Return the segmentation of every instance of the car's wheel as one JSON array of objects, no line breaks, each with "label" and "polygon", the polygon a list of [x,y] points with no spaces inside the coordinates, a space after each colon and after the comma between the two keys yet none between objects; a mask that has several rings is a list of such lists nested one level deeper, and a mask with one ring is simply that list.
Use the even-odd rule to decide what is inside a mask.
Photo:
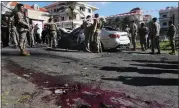
[{"label": "car's wheel", "polygon": [[116,48],[112,48],[111,50],[110,48],[110,52],[116,52],[118,50]]},{"label": "car's wheel", "polygon": [[128,47],[127,46],[126,51],[129,51],[130,49],[130,47]]}]

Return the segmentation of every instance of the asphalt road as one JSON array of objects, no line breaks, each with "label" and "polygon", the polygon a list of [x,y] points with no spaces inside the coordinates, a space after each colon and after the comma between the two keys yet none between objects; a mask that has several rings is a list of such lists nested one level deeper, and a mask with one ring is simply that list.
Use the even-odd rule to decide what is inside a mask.
[{"label": "asphalt road", "polygon": [[[112,108],[111,106],[104,107],[104,105],[98,106],[100,102],[97,101],[100,100],[106,105],[112,105],[116,108],[178,108],[178,56],[171,55],[163,53],[160,55],[151,55],[147,52],[135,51],[136,52],[129,51],[117,52],[91,53],[59,49],[51,50],[50,51],[45,48],[37,48],[29,49],[31,52],[31,56],[25,57],[19,55],[19,49],[5,48],[1,51],[2,59],[2,92],[3,96],[2,107],[5,108],[55,108],[59,107],[66,108],[80,108],[80,105],[87,104],[93,108]],[[82,86],[82,91],[77,93],[73,92],[68,92],[64,95],[60,95],[53,92],[58,88],[62,86],[62,84],[68,84],[69,86],[79,84]],[[98,98],[90,94],[93,97],[85,96],[90,93],[94,94],[99,92],[106,94],[97,99]],[[54,88],[52,89],[44,90],[44,88]],[[96,87],[95,91],[92,90]]]}]

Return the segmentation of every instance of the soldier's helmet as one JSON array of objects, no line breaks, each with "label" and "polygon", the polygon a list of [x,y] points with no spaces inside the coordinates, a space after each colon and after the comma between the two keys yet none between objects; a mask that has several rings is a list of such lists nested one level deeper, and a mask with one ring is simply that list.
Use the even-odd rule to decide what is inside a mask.
[{"label": "soldier's helmet", "polygon": [[151,20],[156,21],[157,21],[157,18],[155,17]]},{"label": "soldier's helmet", "polygon": [[172,21],[170,19],[169,24],[172,24]]},{"label": "soldier's helmet", "polygon": [[20,4],[17,4],[18,11],[21,7],[21,6],[25,6],[24,5],[19,3]]},{"label": "soldier's helmet", "polygon": [[99,14],[97,13],[93,16],[95,16],[95,18],[99,18]]},{"label": "soldier's helmet", "polygon": [[86,18],[87,19],[91,17],[89,14]]},{"label": "soldier's helmet", "polygon": [[100,17],[100,20],[106,22],[106,19],[104,17]]}]

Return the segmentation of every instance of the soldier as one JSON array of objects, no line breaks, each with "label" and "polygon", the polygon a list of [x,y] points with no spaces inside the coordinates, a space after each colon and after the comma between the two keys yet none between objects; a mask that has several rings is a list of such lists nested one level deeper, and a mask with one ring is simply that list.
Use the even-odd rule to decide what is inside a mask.
[{"label": "soldier", "polygon": [[95,14],[95,17],[94,22],[92,26],[92,38],[93,36],[92,41],[95,43],[93,43],[95,47],[94,46],[95,50],[94,48],[95,51],[93,52],[98,52],[96,53],[102,52],[100,38],[100,33],[101,25],[99,17],[99,14]]},{"label": "soldier", "polygon": [[9,40],[8,31],[8,18],[5,16],[3,16],[1,27],[1,28],[2,33],[1,38],[2,41],[3,47],[7,47],[8,45]]},{"label": "soldier", "polygon": [[30,41],[30,45],[31,47],[35,47],[34,33],[34,26],[31,19],[30,21],[29,19],[29,33]]},{"label": "soldier", "polygon": [[160,30],[160,26],[157,22],[156,23],[157,19],[156,17],[152,19],[153,21],[150,28],[150,33],[151,41],[151,45],[152,49],[151,47],[152,51],[151,54],[154,54],[155,52],[155,48],[154,50],[155,44],[158,50],[157,54],[160,54],[160,47],[159,42],[160,44],[159,40]]},{"label": "soldier", "polygon": [[90,52],[90,46],[89,48],[90,44],[90,40],[92,33],[91,26],[92,24],[91,17],[89,14],[86,18],[86,21],[83,22],[84,31],[85,37],[85,51]]},{"label": "soldier", "polygon": [[11,32],[12,40],[13,38],[14,48],[17,48],[19,39],[19,36],[16,28],[14,24],[14,18],[12,18],[11,21],[11,26],[10,24],[11,29],[10,27]]},{"label": "soldier", "polygon": [[135,25],[135,21],[132,21],[132,24],[130,28],[131,37],[133,48],[134,52],[136,49],[136,41],[137,31],[138,29],[136,28],[138,28],[136,24]]},{"label": "soldier", "polygon": [[41,44],[41,33],[40,28],[38,24],[36,24],[34,28],[35,39],[37,43]]},{"label": "soldier", "polygon": [[102,17],[100,18],[101,24],[101,29],[105,26],[106,20],[106,19]]},{"label": "soldier", "polygon": [[25,44],[26,36],[28,35],[26,35],[29,28],[29,26],[27,22],[26,23],[26,19],[24,13],[24,5],[22,4],[18,4],[18,12],[15,14],[14,18],[15,16],[15,25],[19,35],[19,45],[20,51],[22,55],[27,56],[31,54],[26,50],[25,49]]},{"label": "soldier", "polygon": [[169,28],[167,33],[167,37],[168,36],[170,40],[170,44],[172,49],[172,51],[171,53],[168,54],[175,55],[175,40],[174,40],[176,33],[176,29],[175,25],[173,25],[172,21],[169,21]]},{"label": "soldier", "polygon": [[147,39],[148,29],[149,28],[145,27],[144,23],[141,23],[141,28],[139,28],[138,33],[139,31],[140,42],[142,51],[145,51],[147,48]]},{"label": "soldier", "polygon": [[131,40],[130,29],[127,24],[124,29],[124,32],[127,32],[127,34],[130,40],[130,44],[131,42]]},{"label": "soldier", "polygon": [[121,31],[119,27],[119,25],[117,25],[116,28],[117,31]]},{"label": "soldier", "polygon": [[57,26],[53,21],[53,20],[52,16],[49,20],[49,23],[46,25],[48,25],[49,37],[49,47],[52,48],[54,46],[55,49],[57,46],[57,29],[58,31]]},{"label": "soldier", "polygon": [[48,35],[47,32],[48,34],[47,27],[45,24],[42,32],[42,43],[44,44],[48,44],[48,42],[47,35]]}]

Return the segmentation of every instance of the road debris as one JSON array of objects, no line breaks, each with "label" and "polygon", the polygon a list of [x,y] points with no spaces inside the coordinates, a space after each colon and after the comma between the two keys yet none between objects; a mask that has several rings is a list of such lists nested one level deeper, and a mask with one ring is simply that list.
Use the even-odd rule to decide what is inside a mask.
[{"label": "road debris", "polygon": [[82,68],[85,70],[87,70],[87,68]]},{"label": "road debris", "polygon": [[61,89],[57,89],[56,91],[55,89],[55,94],[65,94],[67,92]]},{"label": "road debris", "polygon": [[50,82],[46,81],[44,83],[48,84]]},{"label": "road debris", "polygon": [[22,75],[25,77],[30,77],[30,75],[24,74]]}]

